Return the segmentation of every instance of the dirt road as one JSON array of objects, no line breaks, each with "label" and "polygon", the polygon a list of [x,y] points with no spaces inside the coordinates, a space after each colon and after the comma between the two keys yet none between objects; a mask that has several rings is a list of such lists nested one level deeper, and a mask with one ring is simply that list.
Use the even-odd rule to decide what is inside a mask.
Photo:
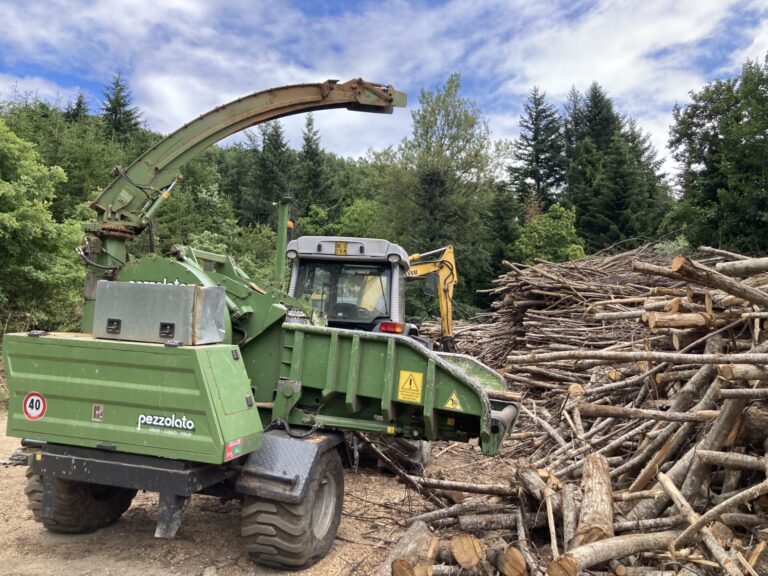
[{"label": "dirt road", "polygon": [[[255,566],[249,560],[239,540],[239,503],[222,504],[215,498],[195,496],[186,510],[178,537],[174,541],[154,539],[156,494],[139,493],[124,516],[114,525],[87,535],[60,535],[51,533],[35,522],[26,507],[25,487],[25,466],[0,467],[0,575],[35,576],[61,575],[74,576],[153,576],[178,575],[231,576],[284,573]],[[344,513],[339,532],[330,555],[309,570],[288,574],[317,575],[362,575],[371,573],[385,556],[387,543],[397,539],[402,530],[394,520],[403,516],[412,505],[415,511],[421,505],[418,498],[410,498],[403,487],[394,480],[371,471],[349,472],[345,473],[346,491]],[[6,413],[0,414],[0,458],[6,458],[19,446],[18,439],[5,437]]]}]

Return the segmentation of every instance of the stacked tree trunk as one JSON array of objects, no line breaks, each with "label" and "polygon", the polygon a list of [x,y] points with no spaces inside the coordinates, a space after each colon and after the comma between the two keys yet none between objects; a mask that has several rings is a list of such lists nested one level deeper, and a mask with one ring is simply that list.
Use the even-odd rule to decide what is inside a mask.
[{"label": "stacked tree trunk", "polygon": [[[768,346],[763,331],[768,321],[768,259],[751,258],[702,247],[698,259],[657,257],[650,246],[616,255],[595,256],[571,263],[524,267],[509,263],[491,292],[498,298],[491,323],[458,325],[458,347],[501,370],[511,389],[523,394],[520,419],[500,455],[499,468],[513,469],[506,483],[495,486],[411,478],[425,490],[457,489],[476,494],[471,499],[428,515],[422,520],[439,531],[443,549],[457,536],[478,538],[477,562],[469,568],[448,553],[420,562],[415,573],[450,574],[484,573],[573,575],[582,574],[768,574],[768,489],[766,453],[768,433]],[[493,563],[512,554],[522,562]]]}]

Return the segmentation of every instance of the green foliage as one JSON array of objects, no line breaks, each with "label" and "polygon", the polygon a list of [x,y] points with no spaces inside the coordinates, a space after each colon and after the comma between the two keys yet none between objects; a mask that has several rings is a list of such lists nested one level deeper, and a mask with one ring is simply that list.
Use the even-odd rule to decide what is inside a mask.
[{"label": "green foliage", "polygon": [[584,256],[584,242],[578,235],[575,228],[576,215],[573,211],[554,204],[549,208],[547,212],[534,218],[523,226],[518,240],[511,246],[510,256],[513,260],[527,264],[533,264],[536,258],[542,259],[553,262],[561,262],[580,258]]},{"label": "green foliage", "polygon": [[258,126],[259,139],[251,136],[249,140],[254,159],[250,176],[245,187],[240,190],[238,210],[242,222],[249,225],[266,222],[276,222],[277,214],[276,204],[281,198],[292,195],[293,181],[296,162],[296,152],[289,148],[284,136],[283,128],[279,121],[274,121]]},{"label": "green foliage", "polygon": [[103,94],[104,98],[101,109],[108,139],[126,143],[141,126],[141,114],[138,108],[133,106],[130,90],[122,78],[122,72],[118,71],[113,75],[111,83],[105,89]]},{"label": "green foliage", "polygon": [[554,202],[564,181],[565,171],[564,141],[562,127],[563,123],[555,107],[547,102],[545,93],[534,86],[523,106],[523,115],[520,120],[520,136],[516,139],[513,157],[515,162],[509,169],[510,178],[519,199],[524,199],[533,194],[546,207]]},{"label": "green foliage", "polygon": [[686,237],[683,235],[679,235],[672,240],[666,240],[655,243],[652,247],[654,252],[659,255],[672,258],[681,255],[687,255],[692,252],[692,248]]},{"label": "green foliage", "polygon": [[35,144],[42,160],[47,166],[57,165],[64,169],[67,179],[57,183],[51,209],[55,219],[60,222],[71,219],[91,218],[91,212],[83,209],[112,178],[111,174],[114,166],[128,164],[142,151],[157,139],[157,135],[142,129],[136,130],[128,141],[120,142],[106,137],[106,127],[101,117],[76,114],[77,102],[66,108],[72,115],[54,105],[29,96],[17,94],[13,100],[3,104],[0,114],[14,133],[23,139]]},{"label": "green foliage", "polygon": [[495,191],[492,150],[487,122],[474,102],[461,96],[461,82],[458,74],[452,74],[443,86],[434,91],[421,90],[420,107],[413,112],[413,137],[404,140],[396,150],[386,150],[372,155],[371,189],[377,191],[379,200],[389,213],[385,220],[393,225],[393,238],[410,252],[423,252],[450,244],[454,244],[461,281],[457,288],[456,299],[470,302],[475,299],[475,290],[486,282],[491,272],[492,237],[486,222],[490,214],[490,205]]},{"label": "green foliage", "polygon": [[671,207],[671,197],[659,171],[660,163],[647,135],[643,133],[632,120],[623,118],[615,111],[612,101],[602,87],[593,82],[585,96],[572,89],[566,109],[565,130],[565,153],[568,164],[567,183],[563,196],[564,203],[576,211],[576,229],[585,242],[588,251],[599,250],[620,241],[633,238],[651,238],[657,234],[660,221]]},{"label": "green foliage", "polygon": [[747,61],[737,77],[713,82],[691,95],[691,104],[675,108],[669,144],[675,158],[683,167],[678,181],[682,192],[682,199],[665,224],[671,229],[682,229],[693,244],[708,244],[748,253],[761,253],[768,249],[768,236],[764,233],[768,219],[768,172],[765,167],[768,154],[768,71],[768,59],[762,63]]},{"label": "green foliage", "polygon": [[60,167],[47,167],[42,164],[33,144],[20,139],[0,118],[0,244],[4,255],[3,273],[0,277],[0,307],[2,311],[3,331],[33,327],[46,329],[67,328],[75,323],[83,274],[73,251],[80,239],[79,227],[73,223],[59,224],[52,219],[50,207],[56,185],[67,178]]},{"label": "green foliage", "polygon": [[339,235],[346,236],[371,237],[387,239],[392,237],[394,233],[393,224],[386,219],[387,209],[380,201],[363,198],[358,198],[343,210],[336,232]]},{"label": "green foliage", "polygon": [[301,215],[305,214],[309,206],[326,204],[331,190],[331,181],[325,155],[320,147],[320,136],[314,125],[314,118],[312,114],[307,114],[305,126],[303,132],[302,147],[298,154],[298,160],[296,170],[296,176],[294,214]]},{"label": "green foliage", "polygon": [[237,227],[229,232],[216,232],[205,230],[191,234],[188,240],[188,245],[199,249],[232,256],[240,267],[254,280],[261,280],[270,279],[272,274],[275,256],[276,237],[275,233],[269,226],[261,224],[253,227]]},{"label": "green foliage", "polygon": [[215,152],[209,151],[184,165],[181,169],[184,179],[173,191],[155,220],[155,228],[158,241],[157,245],[161,253],[167,253],[173,244],[188,244],[191,236],[206,230],[218,232],[233,230],[236,226],[235,215],[230,200],[220,193],[220,177],[214,160]]},{"label": "green foliage", "polygon": [[85,120],[89,113],[86,97],[83,91],[79,90],[75,102],[68,104],[64,112],[64,116],[67,121],[74,122],[79,122]]},{"label": "green foliage", "polygon": [[301,236],[312,236],[335,235],[335,224],[330,222],[329,217],[328,210],[316,205],[310,205],[305,216],[299,218],[296,223],[297,232]]}]

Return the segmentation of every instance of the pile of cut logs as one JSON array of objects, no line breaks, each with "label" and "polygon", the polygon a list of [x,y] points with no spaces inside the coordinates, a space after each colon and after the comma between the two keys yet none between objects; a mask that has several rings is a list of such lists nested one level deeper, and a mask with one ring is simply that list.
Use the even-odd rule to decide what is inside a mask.
[{"label": "pile of cut logs", "polygon": [[[395,546],[382,574],[541,574],[574,576],[578,574],[655,575],[768,575],[768,462],[768,342],[763,331],[768,321],[768,258],[753,258],[704,247],[693,257],[660,258],[649,246],[621,254],[591,257],[566,264],[541,263],[531,268],[504,262],[507,270],[490,292],[497,297],[491,322],[458,325],[458,349],[477,356],[502,371],[511,389],[521,395],[521,415],[499,458],[499,467],[509,467],[508,482],[493,485],[411,476],[408,484],[429,495],[435,510],[415,518],[402,542],[412,542],[407,554]],[[455,505],[444,498],[456,490],[471,495]]]}]

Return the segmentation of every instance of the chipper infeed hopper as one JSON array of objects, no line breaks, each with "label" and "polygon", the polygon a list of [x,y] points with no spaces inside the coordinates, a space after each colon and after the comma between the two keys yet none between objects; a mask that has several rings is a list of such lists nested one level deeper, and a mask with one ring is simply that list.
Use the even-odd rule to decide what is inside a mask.
[{"label": "chipper infeed hopper", "polygon": [[[472,376],[459,364],[472,361],[460,356],[434,353],[407,337],[284,323],[272,352],[261,346],[258,363],[272,362],[277,378],[261,382],[250,379],[246,366],[254,360],[249,351],[230,344],[183,346],[105,340],[86,334],[44,334],[8,335],[4,342],[5,366],[10,386],[8,434],[62,444],[218,465],[259,448],[262,429],[277,420],[291,426],[316,427],[347,431],[365,431],[414,439],[466,441],[478,437],[484,454],[494,455],[516,415],[516,406],[487,398],[504,389],[499,376],[480,365]],[[31,419],[29,403],[38,399],[44,403],[44,413]]]}]

